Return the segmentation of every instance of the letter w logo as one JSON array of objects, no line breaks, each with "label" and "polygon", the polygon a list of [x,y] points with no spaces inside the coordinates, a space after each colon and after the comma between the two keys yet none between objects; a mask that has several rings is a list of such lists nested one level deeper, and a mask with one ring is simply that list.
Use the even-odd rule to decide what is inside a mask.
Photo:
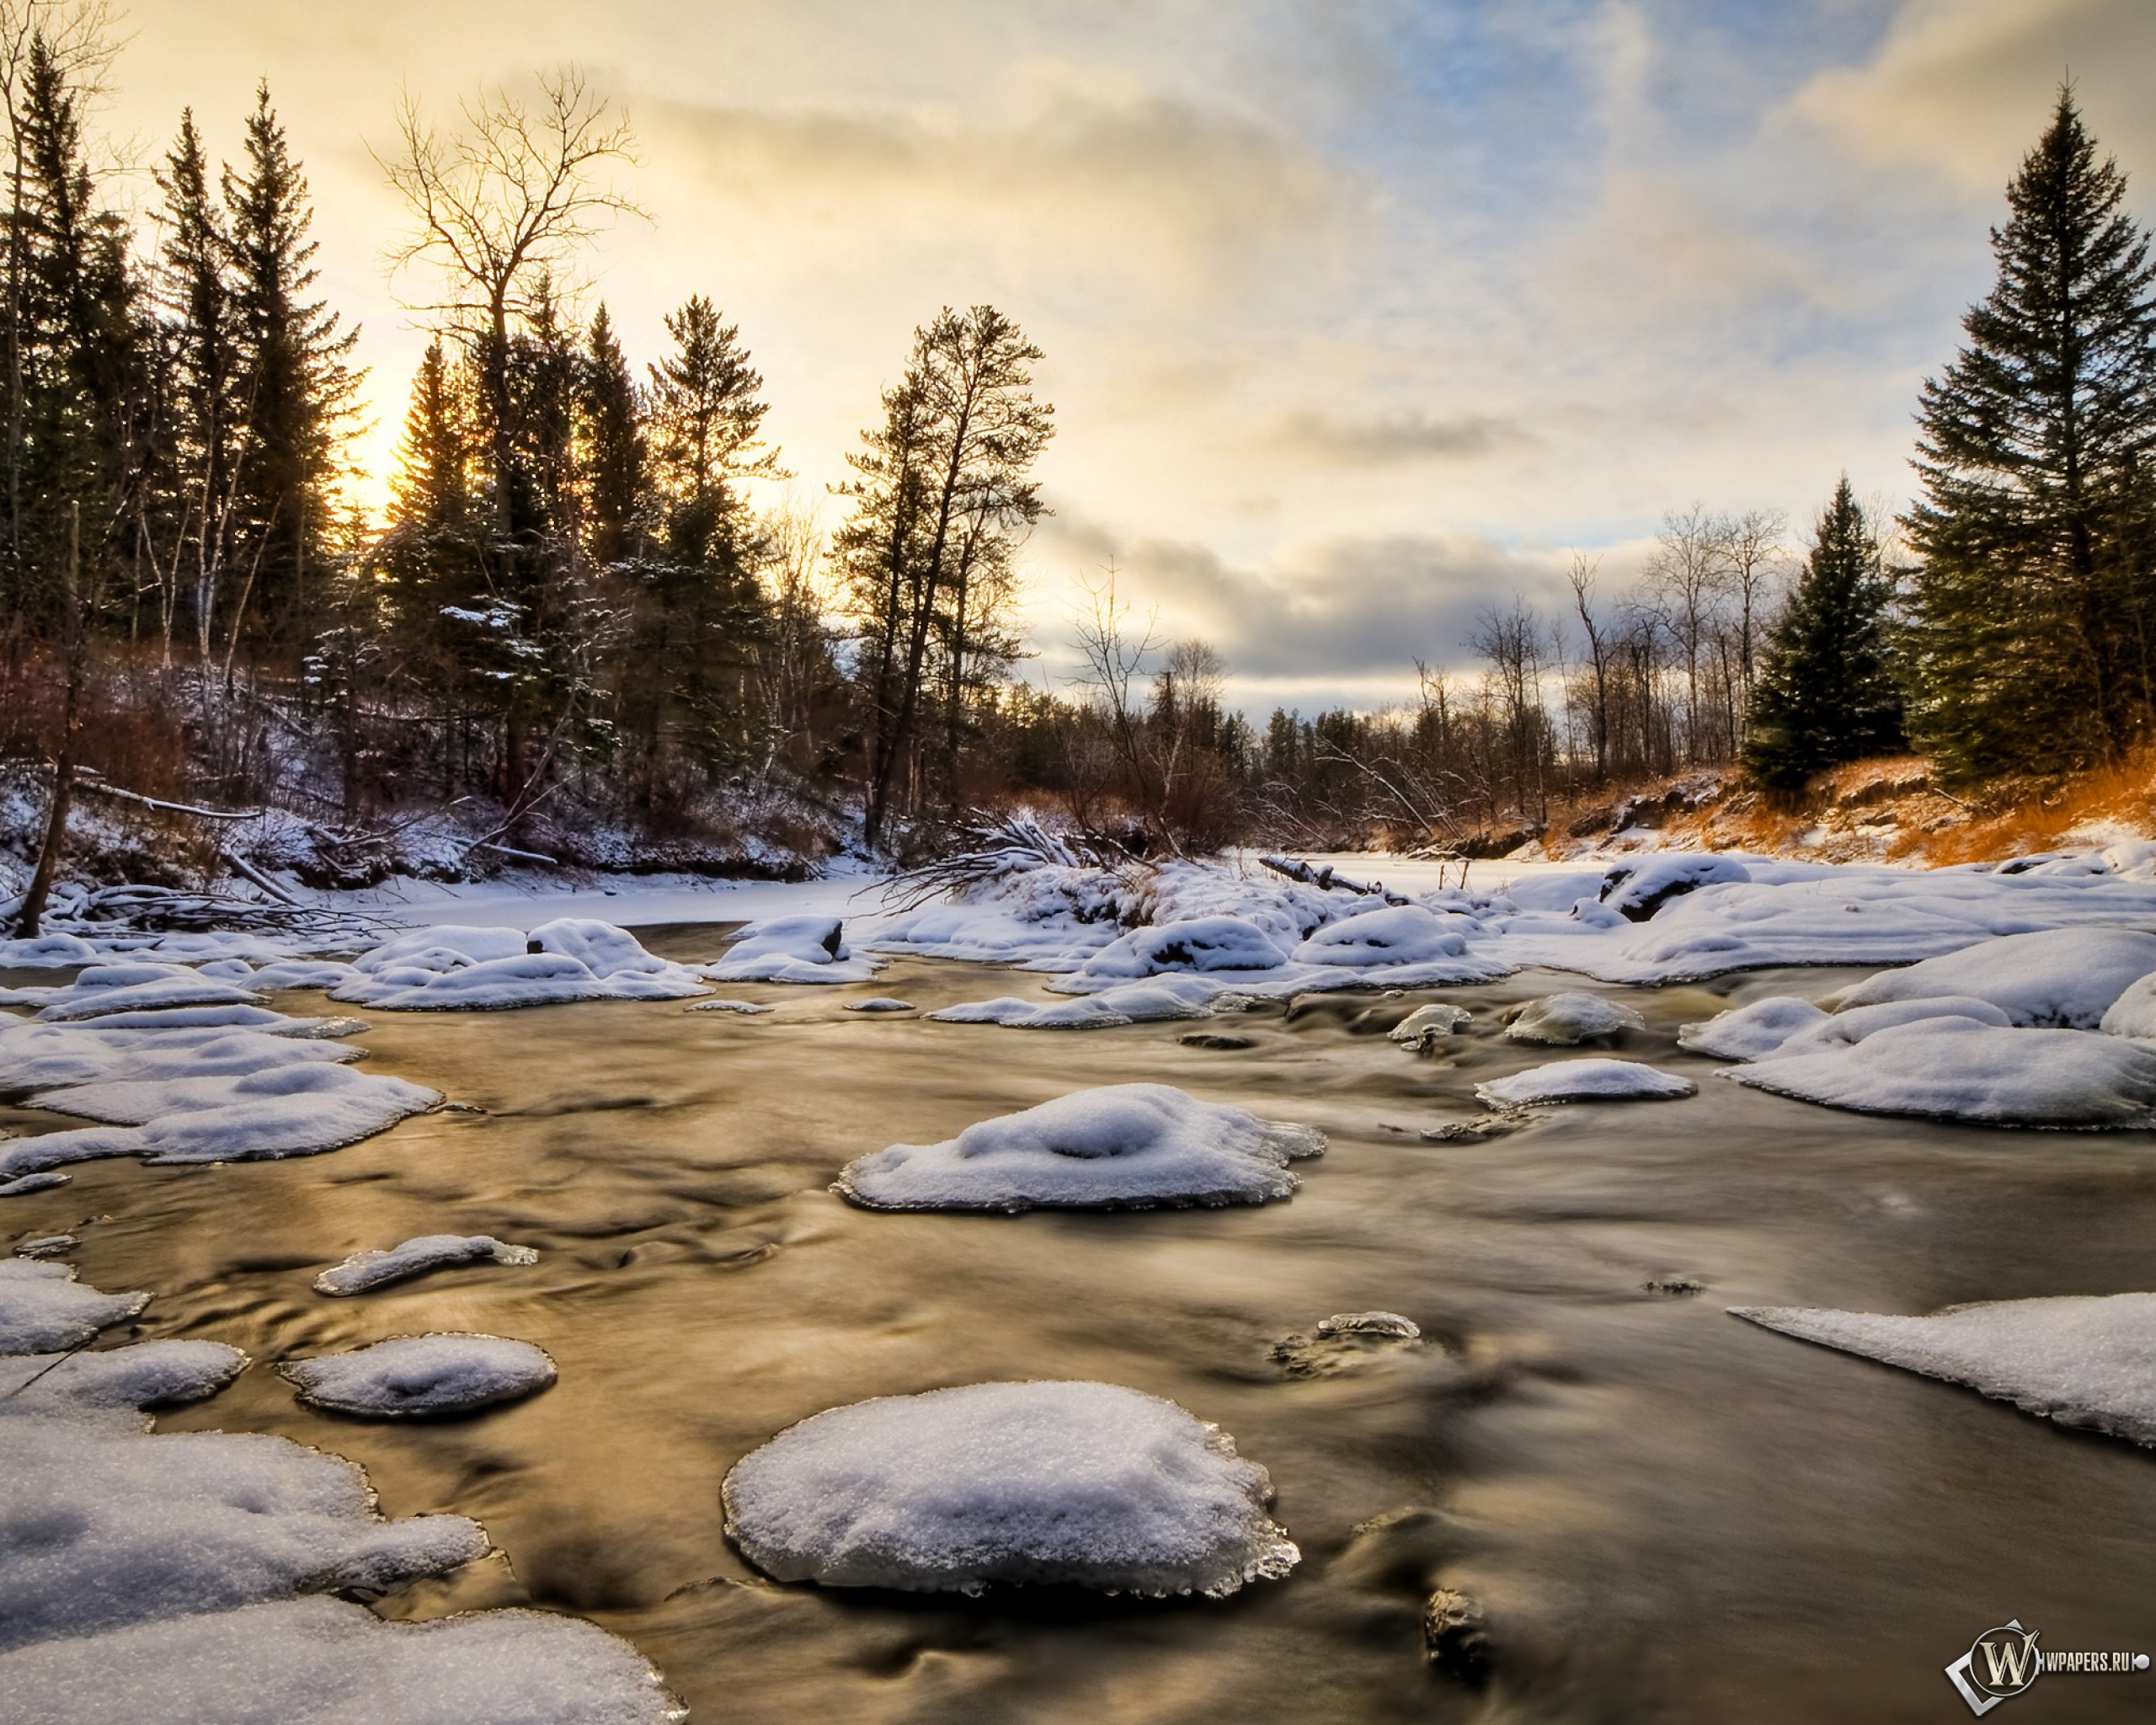
[{"label": "letter w logo", "polygon": [[2036,1659],[2031,1638],[2020,1641],[1985,1642],[1981,1644],[1988,1664],[1989,1687],[1996,1690],[2015,1692],[2024,1687],[2029,1680],[2026,1674]]}]

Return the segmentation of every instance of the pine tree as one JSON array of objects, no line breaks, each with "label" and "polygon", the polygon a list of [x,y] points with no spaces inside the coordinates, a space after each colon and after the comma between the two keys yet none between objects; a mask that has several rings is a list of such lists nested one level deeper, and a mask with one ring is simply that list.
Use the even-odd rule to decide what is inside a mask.
[{"label": "pine tree", "polygon": [[1741,760],[1748,776],[1771,790],[1799,790],[1813,773],[1836,763],[1892,750],[1902,744],[1901,697],[1889,663],[1887,613],[1894,590],[1882,567],[1878,542],[1844,475],[1819,521],[1806,566],[1785,611],[1769,630],[1749,708]]},{"label": "pine tree", "polygon": [[2062,90],[2051,126],[2008,188],[2009,221],[1992,234],[1999,275],[1990,296],[1966,316],[1967,346],[1922,395],[1918,469],[1927,494],[1907,521],[1923,564],[1916,578],[1908,660],[1915,732],[1951,779],[2020,770],[2059,771],[2117,755],[2148,726],[2155,686],[2148,645],[2156,619],[2156,526],[2149,461],[2156,450],[2156,281],[2145,236],[2121,209],[2127,182],[2111,159],[2099,160],[2068,90]]},{"label": "pine tree", "polygon": [[596,311],[590,333],[581,413],[582,466],[587,493],[585,530],[591,558],[600,565],[611,565],[632,554],[647,481],[647,459],[640,403],[631,371],[603,302]]},{"label": "pine tree", "polygon": [[244,404],[240,395],[237,318],[229,274],[231,248],[220,208],[212,201],[207,159],[191,109],[183,112],[180,131],[157,179],[168,232],[161,254],[172,363],[163,450],[169,537],[166,635],[168,641],[182,593],[190,599],[198,654],[206,661],[227,553]]},{"label": "pine tree", "polygon": [[291,151],[264,83],[245,123],[244,169],[224,172],[242,382],[248,431],[234,528],[235,553],[244,545],[253,607],[270,635],[289,649],[303,647],[313,625],[316,601],[310,585],[322,579],[335,512],[335,490],[359,379],[348,361],[357,337],[322,300],[307,296],[319,277],[307,180]]}]

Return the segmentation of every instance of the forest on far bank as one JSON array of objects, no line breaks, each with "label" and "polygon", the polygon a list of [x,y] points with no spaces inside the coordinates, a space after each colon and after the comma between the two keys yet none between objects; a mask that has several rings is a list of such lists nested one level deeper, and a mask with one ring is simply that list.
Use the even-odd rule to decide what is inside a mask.
[{"label": "forest on far bank", "polygon": [[831,495],[809,503],[788,489],[751,342],[702,284],[686,283],[657,352],[632,354],[598,294],[568,291],[598,232],[635,208],[629,119],[574,70],[434,113],[408,99],[377,158],[407,216],[392,244],[398,288],[434,336],[413,384],[386,511],[354,506],[356,334],[319,292],[310,187],[267,86],[246,116],[239,158],[213,163],[192,112],[178,115],[138,214],[99,154],[93,115],[121,65],[110,13],[97,1],[0,0],[0,95],[10,130],[0,310],[0,804],[17,917],[32,926],[56,879],[129,821],[141,877],[291,869],[314,884],[360,884],[399,870],[456,877],[512,862],[790,874],[846,850],[905,862],[952,850],[1019,808],[1105,852],[1193,852],[1227,844],[1455,848],[1546,830],[1556,814],[1694,768],[1726,768],[1769,801],[1792,805],[1817,775],[1856,757],[1920,750],[1945,790],[1977,798],[2146,762],[2156,697],[2156,280],[2119,172],[2087,135],[2068,90],[2008,190],[1994,287],[1916,405],[1918,499],[1898,515],[1838,487],[1810,520],[1701,503],[1671,510],[1641,572],[1620,584],[1577,556],[1561,613],[1491,595],[1468,641],[1422,642],[1419,697],[1394,709],[1245,716],[1226,704],[1227,667],[1203,641],[1158,639],[1113,569],[1091,573],[1073,623],[1086,670],[1064,689],[1038,686],[1013,625],[1022,545],[1044,513],[1056,419],[1034,385],[1041,352],[1002,308],[926,308]]}]

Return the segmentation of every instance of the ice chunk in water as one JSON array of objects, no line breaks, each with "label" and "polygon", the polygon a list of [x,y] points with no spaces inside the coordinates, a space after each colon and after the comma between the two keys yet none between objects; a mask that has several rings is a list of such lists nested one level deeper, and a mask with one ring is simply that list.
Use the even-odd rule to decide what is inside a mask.
[{"label": "ice chunk in water", "polygon": [[146,1623],[93,1637],[50,1640],[0,1656],[0,1710],[13,1725],[670,1725],[687,1717],[651,1667],[628,1643],[577,1619],[535,1610],[489,1610],[418,1624],[392,1623],[351,1602],[314,1596]]},{"label": "ice chunk in water", "polygon": [[1817,1053],[1772,1058],[1722,1074],[1748,1086],[1814,1103],[1863,1112],[1956,1119],[1985,1124],[2065,1128],[2137,1128],[2156,1126],[2156,1050],[2129,1039],[2083,1030],[2005,1028],[1964,1017],[1944,1017],[1888,1026],[1849,1046]]},{"label": "ice chunk in water", "polygon": [[1486,1104],[1496,1108],[1513,1108],[1582,1101],[1615,1099],[1673,1099],[1695,1095],[1697,1087],[1691,1081],[1641,1063],[1607,1058],[1588,1058],[1550,1063],[1477,1086],[1476,1093]]},{"label": "ice chunk in water", "polygon": [[1272,1494],[1265,1470],[1236,1456],[1231,1439],[1173,1403],[1122,1387],[1092,1382],[989,1383],[871,1401],[828,1411],[792,1427],[734,1466],[723,1488],[728,1532],[753,1563],[779,1580],[976,1594],[992,1583],[1074,1583],[1118,1593],[1228,1594],[1251,1580],[1284,1577],[1300,1555],[1264,1511]]},{"label": "ice chunk in water", "polygon": [[686,1010],[692,1012],[710,1012],[754,1016],[771,1013],[774,1010],[771,1006],[741,999],[714,998],[692,1001]]},{"label": "ice chunk in water", "polygon": [[90,1341],[100,1330],[139,1314],[152,1296],[142,1290],[110,1295],[76,1282],[74,1267],[56,1262],[19,1258],[0,1260],[0,1354],[33,1354],[73,1348]]},{"label": "ice chunk in water", "polygon": [[2156,1446],[2156,1293],[2137,1292],[2104,1296],[2057,1296],[1961,1305],[1923,1317],[1820,1309],[1755,1307],[1732,1309],[1735,1315],[1782,1332],[1971,1388],[2064,1423],[2097,1430]]},{"label": "ice chunk in water", "polygon": [[390,1249],[360,1252],[316,1277],[312,1286],[321,1294],[340,1296],[354,1295],[412,1278],[438,1268],[488,1262],[507,1265],[526,1265],[538,1262],[538,1252],[529,1247],[504,1242],[492,1236],[442,1234],[414,1237]]},{"label": "ice chunk in water", "polygon": [[844,1010],[855,1012],[879,1013],[909,1012],[915,1010],[912,1002],[885,996],[844,1003]]},{"label": "ice chunk in water", "polygon": [[393,1338],[352,1351],[284,1363],[278,1371],[297,1386],[302,1400],[315,1406],[354,1415],[388,1418],[438,1416],[472,1411],[531,1395],[552,1385],[557,1377],[553,1363],[543,1351],[527,1343],[480,1334],[436,1333]]},{"label": "ice chunk in water", "polygon": [[45,1022],[67,1022],[94,1019],[115,1013],[162,1007],[258,1004],[261,996],[250,991],[180,966],[152,964],[100,966],[84,970],[72,985],[55,990],[19,991],[26,1003],[41,1005],[37,1017]]},{"label": "ice chunk in water", "polygon": [[1126,1084],[1074,1092],[1020,1113],[976,1123],[955,1139],[929,1146],[897,1145],[849,1163],[835,1188],[857,1205],[880,1210],[1022,1210],[1036,1206],[1115,1208],[1260,1202],[1290,1196],[1299,1182],[1286,1163],[1322,1151],[1324,1137],[1308,1127],[1268,1121],[1241,1108],[1201,1102],[1179,1089],[1160,1084]]},{"label": "ice chunk in water", "polygon": [[1555,1045],[1574,1045],[1589,1039],[1614,1035],[1624,1030],[1644,1030],[1645,1018],[1635,1009],[1621,1002],[1587,992],[1561,992],[1529,1002],[1508,1016],[1507,1035],[1510,1039]]},{"label": "ice chunk in water", "polygon": [[1929,996],[1961,996],[1989,1002],[2004,1011],[2015,1024],[2093,1029],[2129,985],[2156,971],[2156,936],[2125,928],[2084,926],[2011,935],[1982,942],[1899,969],[1886,971],[1839,991],[1825,1003],[1838,1009]]},{"label": "ice chunk in water", "polygon": [[926,1015],[936,1022],[997,1024],[1008,1028],[1044,1029],[1086,1029],[1114,1028],[1137,1023],[1209,1017],[1225,986],[1211,978],[1192,975],[1166,975],[1122,984],[1071,999],[1043,1003],[1011,996],[957,1005]]}]

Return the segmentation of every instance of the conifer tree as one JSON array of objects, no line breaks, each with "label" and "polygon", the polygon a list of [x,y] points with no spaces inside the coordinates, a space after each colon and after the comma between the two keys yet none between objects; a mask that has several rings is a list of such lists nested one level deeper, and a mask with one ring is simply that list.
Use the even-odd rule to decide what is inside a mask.
[{"label": "conifer tree", "polygon": [[2057,771],[2116,756],[2148,726],[2153,686],[2148,643],[2156,621],[2156,517],[2149,462],[2156,446],[2156,279],[2145,236],[2122,209],[2127,181],[2111,159],[2100,160],[2068,90],[2062,90],[2050,126],[2008,187],[2009,221],[1992,235],[1999,274],[1992,294],[1964,318],[1967,344],[1922,396],[1918,467],[1926,494],[1907,521],[1923,564],[1916,577],[1908,663],[1916,734],[1952,779],[2021,770]]},{"label": "conifer tree", "polygon": [[1748,712],[1741,763],[1753,781],[1775,790],[1799,790],[1812,773],[1839,762],[1892,750],[1902,742],[1901,697],[1888,662],[1888,612],[1893,586],[1882,569],[1879,544],[1844,475],[1820,519],[1806,568],[1782,616],[1769,629]]},{"label": "conifer tree", "polygon": [[586,531],[591,558],[606,566],[631,555],[646,487],[647,462],[640,405],[633,377],[603,302],[595,315],[589,337],[581,416],[583,451],[581,460],[587,494]]},{"label": "conifer tree", "polygon": [[224,174],[248,446],[242,466],[234,539],[245,543],[253,608],[273,637],[289,647],[303,645],[312,625],[316,601],[309,582],[320,583],[335,511],[335,486],[359,379],[348,361],[357,337],[321,299],[308,297],[319,276],[307,181],[291,151],[264,83],[245,124],[244,168]]}]

